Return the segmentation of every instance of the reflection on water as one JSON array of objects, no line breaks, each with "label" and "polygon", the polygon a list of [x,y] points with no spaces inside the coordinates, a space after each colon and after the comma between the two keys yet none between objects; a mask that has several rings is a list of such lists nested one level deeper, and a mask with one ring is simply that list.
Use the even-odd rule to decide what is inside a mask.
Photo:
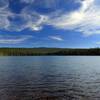
[{"label": "reflection on water", "polygon": [[85,56],[83,57],[79,56],[75,57],[67,56],[68,57],[63,56],[57,57],[59,56],[49,56],[51,57],[45,56],[30,57],[32,56],[28,57],[0,57],[0,100],[100,100],[100,57],[93,57]]}]

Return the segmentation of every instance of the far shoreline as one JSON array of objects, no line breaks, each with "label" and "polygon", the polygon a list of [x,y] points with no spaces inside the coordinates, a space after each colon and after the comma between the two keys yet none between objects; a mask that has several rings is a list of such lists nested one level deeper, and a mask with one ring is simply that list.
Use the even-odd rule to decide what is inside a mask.
[{"label": "far shoreline", "polygon": [[100,48],[0,48],[0,56],[100,56]]}]

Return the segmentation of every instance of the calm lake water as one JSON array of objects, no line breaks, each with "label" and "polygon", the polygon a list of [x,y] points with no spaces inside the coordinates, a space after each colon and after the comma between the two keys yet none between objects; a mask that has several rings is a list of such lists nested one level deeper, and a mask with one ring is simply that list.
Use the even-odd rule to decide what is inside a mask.
[{"label": "calm lake water", "polygon": [[28,57],[27,56],[23,57],[0,57],[0,100],[100,100],[100,57],[98,56],[37,56],[31,57],[33,56]]}]

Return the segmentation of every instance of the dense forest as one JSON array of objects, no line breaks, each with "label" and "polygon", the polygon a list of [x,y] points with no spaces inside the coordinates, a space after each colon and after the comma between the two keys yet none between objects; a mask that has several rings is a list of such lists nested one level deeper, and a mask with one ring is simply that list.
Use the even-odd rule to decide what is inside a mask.
[{"label": "dense forest", "polygon": [[95,48],[85,49],[79,48],[81,49],[77,49],[63,48],[0,48],[0,56],[32,56],[47,55],[100,55],[100,48]]}]

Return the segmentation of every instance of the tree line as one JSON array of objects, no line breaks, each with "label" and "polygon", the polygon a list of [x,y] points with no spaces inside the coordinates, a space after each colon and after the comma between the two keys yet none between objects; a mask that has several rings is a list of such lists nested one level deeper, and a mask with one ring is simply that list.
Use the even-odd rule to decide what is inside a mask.
[{"label": "tree line", "polygon": [[78,49],[64,48],[0,48],[0,56],[32,56],[47,55],[60,55],[58,56],[63,55],[100,55],[100,48],[88,48],[90,49],[84,48],[85,49],[82,48]]}]

